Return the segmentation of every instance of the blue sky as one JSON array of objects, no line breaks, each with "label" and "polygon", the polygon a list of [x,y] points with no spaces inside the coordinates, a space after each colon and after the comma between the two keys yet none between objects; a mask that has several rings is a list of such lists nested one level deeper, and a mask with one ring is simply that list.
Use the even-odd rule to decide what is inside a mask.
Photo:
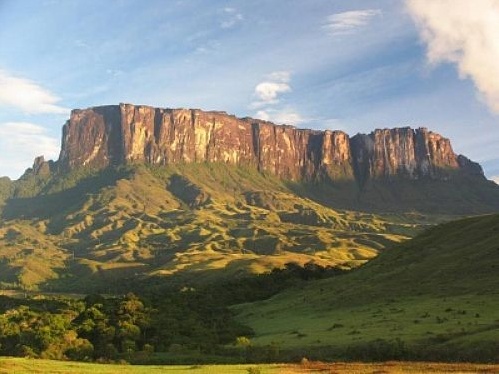
[{"label": "blue sky", "polygon": [[308,128],[345,130],[352,135],[358,132],[369,132],[376,127],[425,126],[450,138],[455,151],[482,163],[489,178],[499,176],[499,82],[491,77],[499,77],[498,58],[497,19],[489,20],[491,11],[499,10],[498,0],[475,0],[471,11],[463,1],[441,0],[294,0],[214,1],[190,0],[167,1],[111,0],[0,0],[0,173],[17,179],[40,153],[53,160],[58,157],[61,129],[71,109],[124,102],[165,107],[183,107],[222,110],[241,116],[251,116]]}]

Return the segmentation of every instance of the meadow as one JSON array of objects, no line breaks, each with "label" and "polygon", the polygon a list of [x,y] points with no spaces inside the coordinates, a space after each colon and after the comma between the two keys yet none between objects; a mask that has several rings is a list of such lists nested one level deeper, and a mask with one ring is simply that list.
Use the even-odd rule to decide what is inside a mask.
[{"label": "meadow", "polygon": [[499,365],[471,364],[453,364],[404,362],[368,363],[338,363],[304,362],[300,364],[275,364],[253,365],[208,365],[156,366],[151,365],[141,366],[97,364],[40,360],[36,360],[20,358],[0,358],[0,373],[5,374],[60,373],[91,374],[97,373],[102,374],[113,374],[117,373],[126,374],[182,373],[205,374],[260,374],[329,373],[357,374],[366,373],[392,374],[403,373],[421,374],[426,373],[457,373],[461,374],[474,373],[498,373]]},{"label": "meadow", "polygon": [[499,344],[499,293],[497,289],[497,269],[499,265],[499,215],[491,215],[462,220],[437,226],[416,237],[385,252],[367,264],[342,276],[315,281],[285,290],[269,299],[235,306],[238,320],[256,331],[252,341],[256,345],[275,344],[289,356],[310,355],[316,359],[359,359],[374,360],[399,359],[496,361]]}]

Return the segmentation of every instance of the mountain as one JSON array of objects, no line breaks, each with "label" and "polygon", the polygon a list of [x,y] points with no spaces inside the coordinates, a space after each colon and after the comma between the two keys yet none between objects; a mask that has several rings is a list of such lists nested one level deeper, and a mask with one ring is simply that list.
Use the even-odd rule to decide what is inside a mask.
[{"label": "mountain", "polygon": [[66,170],[81,166],[103,167],[139,161],[157,165],[197,162],[222,162],[239,166],[250,166],[288,180],[309,180],[328,177],[333,181],[354,180],[361,184],[370,179],[401,175],[411,179],[429,178],[434,179],[444,179],[452,177],[454,173],[470,175],[483,179],[483,173],[479,165],[471,162],[463,156],[454,154],[449,140],[424,128],[417,129],[403,128],[376,130],[368,135],[359,134],[351,138],[343,131],[321,131],[274,125],[268,122],[248,118],[240,119],[222,112],[208,112],[192,109],[166,109],[121,104],[117,106],[107,106],[72,111],[70,119],[63,129],[62,149],[58,163],[61,169]]},{"label": "mountain", "polygon": [[[427,230],[414,238],[391,248],[359,268],[341,276],[309,283],[298,288],[289,289],[268,300],[238,306],[239,320],[253,328],[256,333],[253,344],[266,344],[273,342],[285,349],[327,353],[331,359],[338,356],[377,359],[472,360],[497,360],[499,304],[497,270],[499,266],[499,214],[465,219],[442,224]],[[376,355],[387,354],[383,358]]]},{"label": "mountain", "polygon": [[349,136],[343,132],[299,129],[248,118],[239,119],[221,112],[178,109],[165,109],[121,104],[73,111],[63,130],[62,148],[58,161],[46,161],[40,156],[19,180],[0,179],[0,268],[3,287],[16,287],[106,291],[126,289],[126,283],[156,276],[181,282],[206,281],[221,276],[264,272],[291,262],[303,265],[309,262],[348,269],[361,265],[393,244],[407,239],[426,227],[456,215],[490,212],[499,210],[499,186],[485,179],[480,166],[454,153],[449,140],[427,130],[405,128],[377,130],[368,135]]},{"label": "mountain", "polygon": [[492,212],[499,210],[499,187],[485,178],[481,167],[464,156],[455,154],[449,140],[424,128],[413,129],[409,128],[377,129],[368,135],[358,134],[352,137],[341,131],[300,129],[249,118],[240,119],[222,112],[208,112],[195,109],[165,109],[124,104],[72,110],[70,120],[64,125],[61,154],[55,163],[36,159],[31,173],[65,172],[83,167],[100,169],[127,164],[171,165],[195,163],[222,163],[239,167],[253,168],[264,174],[270,174],[287,182],[295,191],[330,207],[384,212],[389,211],[420,211],[436,213],[462,214]]}]

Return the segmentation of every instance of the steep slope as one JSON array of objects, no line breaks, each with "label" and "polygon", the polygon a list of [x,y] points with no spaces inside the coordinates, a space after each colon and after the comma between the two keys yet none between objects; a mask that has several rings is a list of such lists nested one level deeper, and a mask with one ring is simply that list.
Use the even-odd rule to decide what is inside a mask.
[{"label": "steep slope", "polygon": [[[393,349],[405,343],[411,352],[420,352],[423,358],[491,359],[493,351],[499,342],[499,298],[497,270],[499,266],[499,215],[490,215],[446,223],[430,229],[416,237],[384,252],[380,256],[354,271],[340,277],[310,283],[301,289],[288,290],[266,301],[236,307],[240,314],[240,320],[254,328],[257,334],[254,343],[259,344],[277,342],[287,348],[322,346],[332,347],[328,353],[347,354],[349,349],[358,356],[362,349]],[[374,344],[375,339],[384,339],[385,343]]]},{"label": "steep slope", "polygon": [[167,109],[121,104],[72,111],[70,119],[63,128],[62,149],[55,168],[66,171],[81,167],[104,168],[108,166],[135,163],[145,163],[155,165],[172,165],[184,163],[220,162],[235,166],[254,168],[261,172],[273,175],[290,183],[298,183],[297,190],[306,182],[306,188],[301,193],[332,207],[367,210],[394,211],[416,210],[430,212],[447,211],[462,214],[499,211],[499,186],[485,179],[481,166],[460,155],[455,154],[449,140],[424,128],[413,129],[409,128],[378,129],[367,135],[359,134],[352,137],[341,131],[298,129],[291,126],[280,126],[269,122],[248,118],[240,119],[222,112],[209,112],[196,109]]},{"label": "steep slope", "polygon": [[[334,210],[294,193],[278,178],[263,175],[253,168],[236,167],[218,163],[193,163],[162,167],[139,165],[93,171],[89,168],[81,168],[62,175],[28,176],[14,185],[19,197],[9,199],[3,209],[0,236],[0,255],[4,269],[11,275],[1,279],[12,286],[93,289],[110,291],[110,287],[119,288],[124,282],[152,275],[197,280],[224,275],[266,271],[289,262],[302,264],[312,261],[325,266],[356,267],[374,256],[388,244],[403,240],[434,220],[416,215],[377,216],[373,214]],[[22,271],[29,263],[35,263],[47,270],[38,279],[26,278]]]}]

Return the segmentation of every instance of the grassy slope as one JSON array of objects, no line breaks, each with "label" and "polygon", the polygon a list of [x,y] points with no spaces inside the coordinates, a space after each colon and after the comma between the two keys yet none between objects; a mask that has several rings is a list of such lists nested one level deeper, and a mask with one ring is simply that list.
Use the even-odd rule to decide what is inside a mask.
[{"label": "grassy slope", "polygon": [[499,280],[497,273],[499,266],[499,215],[490,215],[452,222],[435,227],[393,249],[388,250],[359,269],[340,277],[314,282],[303,288],[288,290],[268,300],[236,307],[241,321],[255,329],[256,335],[254,342],[258,344],[277,342],[286,348],[321,346],[329,345],[341,348],[381,338],[387,340],[398,338],[412,345],[456,346],[480,351],[480,344],[488,341],[499,342]]},{"label": "grassy slope", "polygon": [[[355,267],[372,258],[387,245],[405,239],[433,220],[421,215],[397,214],[386,216],[347,211],[337,211],[294,193],[281,181],[248,168],[238,168],[220,164],[189,164],[158,168],[140,166],[97,172],[83,170],[61,177],[16,182],[17,198],[9,200],[3,210],[3,220],[0,230],[0,265],[4,275],[1,280],[11,285],[19,283],[30,288],[50,280],[49,288],[82,288],[113,292],[108,286],[119,280],[147,275],[174,276],[181,279],[206,280],[219,274],[234,275],[244,272],[263,272],[290,262],[305,263],[311,261],[324,265]],[[44,269],[36,278],[37,268]]]},{"label": "grassy slope", "polygon": [[215,373],[237,374],[248,373],[250,368],[258,368],[260,373],[295,373],[318,372],[340,372],[345,374],[378,373],[394,374],[403,372],[416,374],[427,373],[459,373],[464,374],[480,372],[485,373],[493,373],[499,370],[498,365],[448,364],[416,363],[398,363],[394,362],[375,364],[343,363],[326,364],[320,363],[312,363],[305,365],[274,364],[270,365],[205,365],[183,366],[157,366],[149,365],[141,366],[96,364],[15,358],[0,358],[0,374],[7,374],[15,373],[19,374],[38,373],[74,373],[78,374],[97,373],[103,374],[120,373],[124,374],[161,373],[196,373],[200,374]]}]

